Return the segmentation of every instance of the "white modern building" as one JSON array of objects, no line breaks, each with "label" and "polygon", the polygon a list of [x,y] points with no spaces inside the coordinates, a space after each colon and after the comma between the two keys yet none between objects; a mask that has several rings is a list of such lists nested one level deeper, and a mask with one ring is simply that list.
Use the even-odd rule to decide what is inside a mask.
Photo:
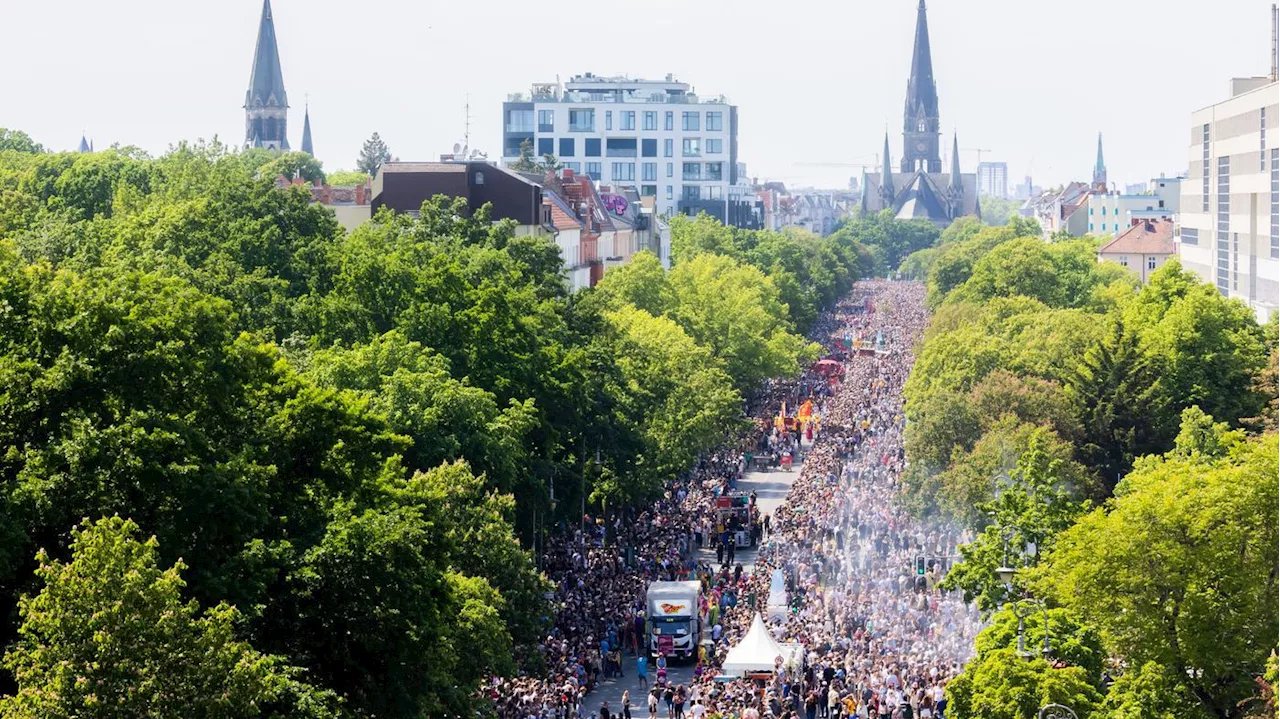
[{"label": "white modern building", "polygon": [[608,186],[635,188],[642,197],[654,197],[658,213],[665,215],[705,211],[730,224],[752,226],[761,213],[730,189],[738,184],[737,109],[722,96],[702,97],[694,93],[693,88],[669,75],[660,82],[620,77],[602,77],[587,73],[563,82],[533,84],[529,94],[512,94],[503,105],[503,162],[510,165],[520,157],[522,143],[530,142],[534,157],[552,155],[567,168]]},{"label": "white modern building", "polygon": [[1141,192],[1118,192],[1091,193],[1088,200],[1088,230],[1089,234],[1116,236],[1133,226],[1145,221],[1164,220],[1177,220],[1179,208],[1182,178],[1153,178]]},{"label": "white modern building", "polygon": [[979,194],[1003,198],[1008,198],[1008,168],[1006,162],[983,162],[978,164],[977,173]]},{"label": "white modern building", "polygon": [[1280,88],[1273,71],[1272,77],[1238,78],[1231,82],[1231,98],[1191,113],[1188,178],[1182,184],[1179,254],[1184,267],[1197,273],[1224,295],[1246,301],[1261,321],[1277,309],[1280,292],[1280,148],[1277,129],[1280,122]]}]

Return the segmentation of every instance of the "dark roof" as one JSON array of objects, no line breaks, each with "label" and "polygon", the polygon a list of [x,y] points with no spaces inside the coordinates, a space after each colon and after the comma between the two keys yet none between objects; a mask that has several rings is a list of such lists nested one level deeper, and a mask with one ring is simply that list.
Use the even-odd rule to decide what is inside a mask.
[{"label": "dark roof", "polygon": [[1173,254],[1175,250],[1173,221],[1165,219],[1144,221],[1132,226],[1098,250],[1099,254],[1107,253],[1144,254]]},{"label": "dark roof", "polygon": [[311,132],[311,128],[309,118],[309,108],[304,110],[304,123],[301,146],[301,151],[314,156]]},{"label": "dark roof", "polygon": [[245,107],[260,106],[287,107],[287,98],[284,86],[271,8],[269,0],[264,0],[263,8],[249,87],[246,93]]},{"label": "dark roof", "polygon": [[933,118],[938,117],[938,99],[932,69],[925,0],[920,0],[918,7],[918,15],[911,69],[908,84],[906,104],[906,114],[909,120],[916,117],[922,109],[926,117]]},{"label": "dark roof", "polygon": [[87,153],[91,151],[89,144],[84,135],[83,134],[78,148],[78,152],[83,153]]},{"label": "dark roof", "polygon": [[897,219],[926,219],[930,220],[949,219],[949,214],[945,204],[940,198],[938,190],[928,175],[922,172],[917,172],[901,195],[897,197],[898,210],[896,215]]}]

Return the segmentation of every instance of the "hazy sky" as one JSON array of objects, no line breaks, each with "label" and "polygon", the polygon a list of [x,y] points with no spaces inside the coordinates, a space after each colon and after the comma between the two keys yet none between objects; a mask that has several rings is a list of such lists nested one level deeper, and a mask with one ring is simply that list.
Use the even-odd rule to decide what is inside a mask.
[{"label": "hazy sky", "polygon": [[[859,169],[805,163],[874,163],[888,124],[895,161],[901,150],[902,110],[912,45],[916,0],[756,1],[659,0],[619,4],[528,0],[415,1],[411,0],[272,0],[285,80],[290,97],[290,143],[300,144],[303,101],[309,95],[315,150],[327,169],[352,169],[362,141],[376,129],[401,159],[433,159],[464,137],[464,103],[470,95],[472,146],[500,155],[501,104],[508,93],[527,91],[530,84],[584,72],[658,78],[671,72],[704,95],[724,94],[740,108],[740,156],[752,176],[840,187]],[[1012,180],[1028,174],[1044,185],[1089,177],[1097,132],[1102,130],[1111,181],[1123,183],[1186,169],[1189,112],[1226,98],[1229,77],[1268,72],[1270,3],[1261,0],[930,0],[928,21],[947,148],[953,128],[959,131],[963,168],[972,171],[981,147],[984,159],[1008,161]],[[0,0],[0,126],[23,129],[52,149],[75,149],[82,129],[102,148],[116,141],[159,153],[178,140],[217,136],[231,143],[243,142],[243,104],[261,7],[261,0],[39,0]]]}]

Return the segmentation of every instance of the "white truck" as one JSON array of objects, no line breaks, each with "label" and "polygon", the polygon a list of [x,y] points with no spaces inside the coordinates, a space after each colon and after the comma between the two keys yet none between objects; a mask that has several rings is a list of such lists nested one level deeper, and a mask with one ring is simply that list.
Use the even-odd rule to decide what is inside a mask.
[{"label": "white truck", "polygon": [[700,611],[701,585],[699,581],[657,581],[650,583],[647,591],[646,602],[649,636],[648,648],[652,655],[682,656],[688,658],[696,657],[703,629]]}]

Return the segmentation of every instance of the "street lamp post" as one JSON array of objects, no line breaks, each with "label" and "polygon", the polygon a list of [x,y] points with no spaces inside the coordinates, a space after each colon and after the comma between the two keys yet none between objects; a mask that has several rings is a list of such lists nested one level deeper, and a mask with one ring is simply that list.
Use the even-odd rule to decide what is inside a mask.
[{"label": "street lamp post", "polygon": [[[1017,652],[1020,657],[1029,658],[1034,655],[1025,650],[1025,620],[1029,613],[1023,610],[1022,604],[1028,604],[1035,608],[1039,608],[1042,613],[1044,635],[1042,653],[1044,658],[1048,659],[1051,654],[1049,618],[1047,612],[1047,605],[1043,600],[1032,597],[1022,597],[1009,602],[1011,609],[1018,621],[1017,634]],[[997,578],[1005,587],[1007,593],[1012,592],[1012,580],[1018,570],[1007,566],[1002,566],[996,569]]]}]

